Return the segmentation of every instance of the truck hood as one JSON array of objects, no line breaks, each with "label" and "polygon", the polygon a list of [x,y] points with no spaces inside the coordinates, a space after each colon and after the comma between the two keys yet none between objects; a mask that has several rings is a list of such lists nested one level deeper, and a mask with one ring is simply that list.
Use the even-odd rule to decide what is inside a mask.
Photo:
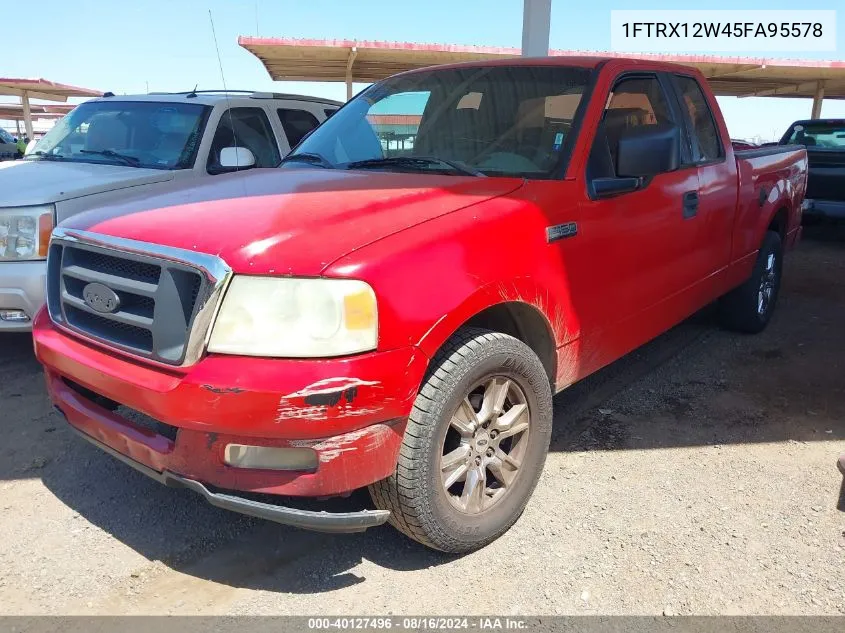
[{"label": "truck hood", "polygon": [[173,180],[173,172],[163,170],[138,168],[119,165],[33,160],[0,162],[0,206],[24,206],[53,203],[89,195],[146,184]]},{"label": "truck hood", "polygon": [[333,261],[359,248],[417,224],[519,189],[522,179],[461,177],[457,176],[354,171],[314,168],[286,169],[260,169],[208,178],[202,183],[166,185],[153,196],[139,196],[118,205],[111,205],[79,214],[62,223],[63,227],[197,251],[221,256],[237,273],[318,275]]}]

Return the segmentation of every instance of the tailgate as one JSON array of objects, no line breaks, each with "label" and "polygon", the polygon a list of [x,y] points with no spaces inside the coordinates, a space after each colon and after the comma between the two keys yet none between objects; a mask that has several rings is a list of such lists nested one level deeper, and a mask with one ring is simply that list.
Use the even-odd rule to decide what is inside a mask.
[{"label": "tailgate", "polygon": [[845,201],[845,150],[825,150],[808,148],[809,175],[806,195],[807,199]]}]

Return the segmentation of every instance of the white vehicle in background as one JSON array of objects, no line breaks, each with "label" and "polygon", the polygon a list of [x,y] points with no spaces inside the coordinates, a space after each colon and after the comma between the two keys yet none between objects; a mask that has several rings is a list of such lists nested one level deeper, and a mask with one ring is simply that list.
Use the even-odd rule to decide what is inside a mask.
[{"label": "white vehicle in background", "polygon": [[58,222],[89,208],[140,194],[152,194],[172,181],[203,178],[254,167],[275,167],[302,138],[342,105],[338,102],[306,96],[254,92],[195,91],[191,92],[129,96],[106,95],[83,103],[58,122],[35,146],[28,149],[23,160],[0,162],[0,331],[29,331],[34,314],[44,303],[47,247],[51,231]]}]

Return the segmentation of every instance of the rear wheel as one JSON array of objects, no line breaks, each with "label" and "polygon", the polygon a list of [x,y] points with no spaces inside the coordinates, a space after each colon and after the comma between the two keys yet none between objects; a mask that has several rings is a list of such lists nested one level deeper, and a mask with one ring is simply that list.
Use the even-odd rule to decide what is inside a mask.
[{"label": "rear wheel", "polygon": [[758,333],[766,327],[775,309],[781,283],[783,250],[780,235],[773,231],[767,231],[762,244],[750,278],[741,286],[730,292],[721,299],[719,307],[720,321],[725,328],[748,333]]},{"label": "rear wheel", "polygon": [[552,407],[550,382],[541,362],[531,349],[512,336],[469,327],[456,334],[435,358],[410,414],[395,474],[369,487],[376,507],[391,510],[391,523],[405,534],[431,548],[457,553],[472,551],[498,538],[518,519],[536,485],[544,463],[551,434]]}]

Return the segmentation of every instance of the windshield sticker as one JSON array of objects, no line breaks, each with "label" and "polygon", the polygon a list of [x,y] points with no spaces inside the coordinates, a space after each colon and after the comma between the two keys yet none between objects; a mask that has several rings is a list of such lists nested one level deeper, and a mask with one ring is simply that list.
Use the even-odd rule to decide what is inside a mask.
[{"label": "windshield sticker", "polygon": [[555,135],[554,139],[553,150],[557,152],[560,148],[562,144],[564,137],[563,133],[559,132]]},{"label": "windshield sticker", "polygon": [[793,127],[796,132],[800,132],[804,130],[804,126],[802,125],[797,125]]}]

